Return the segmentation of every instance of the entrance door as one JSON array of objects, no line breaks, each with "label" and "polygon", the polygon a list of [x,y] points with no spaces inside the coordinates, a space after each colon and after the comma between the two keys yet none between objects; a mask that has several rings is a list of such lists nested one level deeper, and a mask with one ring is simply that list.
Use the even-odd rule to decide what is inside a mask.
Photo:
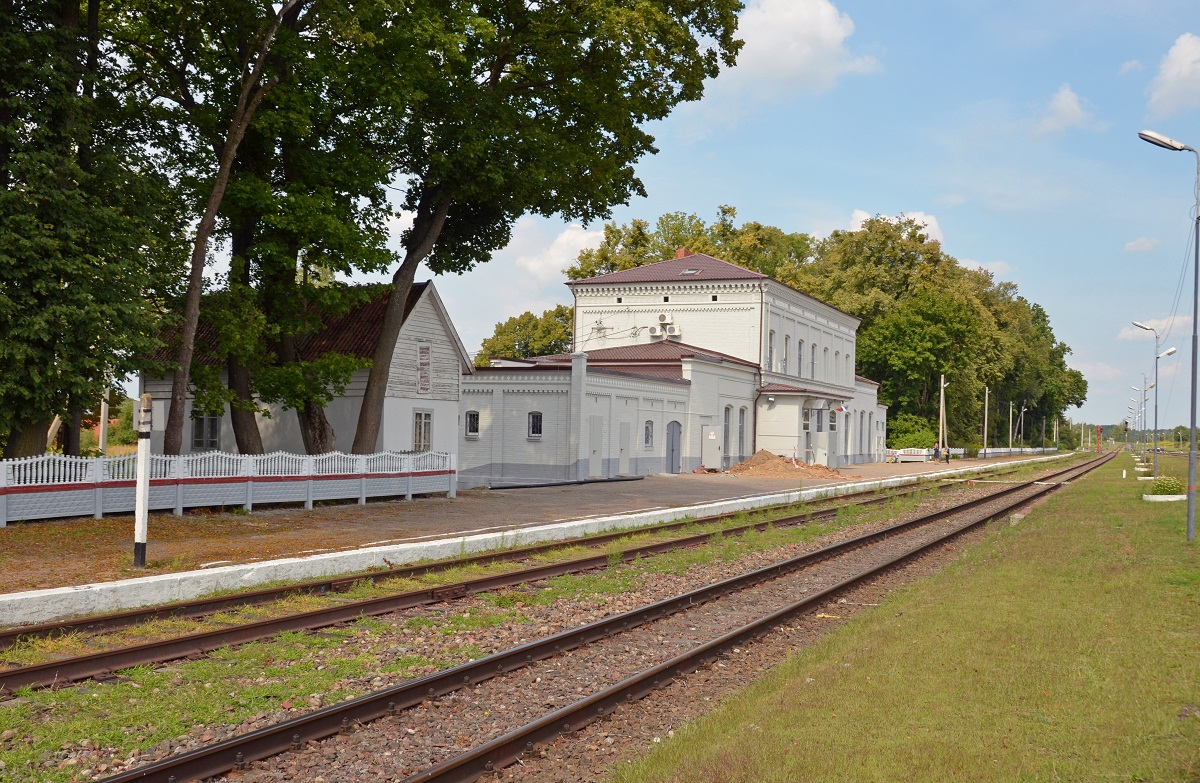
[{"label": "entrance door", "polygon": [[666,472],[671,473],[681,473],[681,444],[682,424],[677,421],[669,421],[666,428]]},{"label": "entrance door", "polygon": [[630,471],[630,440],[631,428],[629,422],[621,422],[619,432],[619,460],[618,473],[621,475],[628,475]]},{"label": "entrance door", "polygon": [[604,421],[603,417],[597,416],[591,416],[590,424],[589,444],[590,448],[589,469],[589,477],[594,478],[604,477],[603,427]]}]

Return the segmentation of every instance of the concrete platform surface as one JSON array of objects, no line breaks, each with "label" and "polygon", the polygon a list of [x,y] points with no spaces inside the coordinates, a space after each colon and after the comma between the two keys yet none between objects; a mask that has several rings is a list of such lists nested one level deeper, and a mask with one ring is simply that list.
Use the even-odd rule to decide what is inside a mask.
[{"label": "concrete platform surface", "polygon": [[846,469],[836,478],[807,481],[714,474],[657,475],[640,480],[519,489],[463,491],[454,500],[439,496],[357,505],[327,505],[316,509],[268,508],[249,513],[156,514],[151,517],[147,569],[132,569],[132,516],[31,522],[0,529],[0,625],[28,624],[68,616],[192,598],[216,590],[248,587],[274,580],[311,578],[593,532],[795,501],[879,486],[909,483],[923,476],[970,474],[1001,462],[1030,461],[1030,457],[998,460],[956,460],[949,466],[930,463],[870,464]]}]

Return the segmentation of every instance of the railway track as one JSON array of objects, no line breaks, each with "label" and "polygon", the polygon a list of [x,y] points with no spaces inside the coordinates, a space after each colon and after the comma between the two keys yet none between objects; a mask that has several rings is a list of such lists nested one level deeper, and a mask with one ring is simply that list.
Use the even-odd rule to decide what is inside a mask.
[{"label": "railway track", "polygon": [[[495,726],[467,739],[473,749],[454,754],[463,737],[425,744],[429,752],[400,754],[408,765],[387,770],[392,780],[406,774],[405,781],[468,781],[511,763],[560,734],[570,733],[702,666],[710,666],[765,633],[850,589],[992,520],[1107,462],[1111,454],[1100,459],[842,542],[575,629],[524,644],[436,674],[363,696],[172,758],[105,778],[104,783],[132,781],[181,781],[201,779],[246,767],[250,762],[283,753],[304,755],[303,769],[325,757],[314,741],[339,734],[375,732],[386,738],[409,715],[420,712],[460,716],[464,687],[472,704],[489,703],[484,689],[512,678],[521,678],[496,699],[512,699],[515,692],[536,697],[517,707],[506,707],[505,731],[497,737]],[[586,680],[589,685],[551,689],[544,684],[570,678],[570,684]],[[656,650],[657,660],[647,666],[643,656],[630,654],[630,650]],[[467,731],[467,721],[454,718],[455,731]],[[424,768],[412,769],[412,760],[421,758]],[[578,688],[589,694],[577,699]]]},{"label": "railway track", "polygon": [[[316,610],[131,645],[122,645],[40,663],[0,669],[0,698],[24,687],[57,687],[89,679],[103,679],[124,668],[199,656],[217,649],[267,638],[289,631],[310,631],[347,623],[364,616],[376,616],[571,573],[581,573],[609,566],[615,556],[611,551],[463,581],[359,600],[345,601]],[[552,552],[580,546],[600,550],[632,534],[653,536],[676,534],[697,526],[720,525],[734,515],[725,515],[663,524],[420,565],[394,568],[362,576],[321,580],[178,604],[23,628],[16,628],[0,633],[0,651],[22,640],[52,637],[69,633],[103,633],[166,618],[200,619],[231,608],[261,605],[291,595],[325,595],[344,591],[361,582],[380,583],[387,580],[417,577],[463,568],[525,561]],[[847,508],[866,508],[929,490],[927,485],[885,494],[869,492],[840,496],[851,501],[780,518],[738,525],[627,547],[618,552],[620,561],[627,562],[676,549],[703,545],[716,538],[833,519]],[[93,641],[94,646],[105,647],[103,637]]]}]

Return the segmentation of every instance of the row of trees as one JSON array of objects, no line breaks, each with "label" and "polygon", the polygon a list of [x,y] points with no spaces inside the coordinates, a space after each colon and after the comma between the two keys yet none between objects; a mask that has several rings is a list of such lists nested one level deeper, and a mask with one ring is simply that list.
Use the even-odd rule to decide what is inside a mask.
[{"label": "row of trees", "polygon": [[[704,252],[760,272],[829,303],[861,319],[856,350],[856,372],[881,383],[880,400],[889,406],[889,446],[930,446],[935,442],[939,376],[946,375],[948,424],[952,444],[981,445],[985,385],[990,391],[989,445],[1007,444],[1008,401],[1025,408],[1026,438],[1044,423],[1049,427],[1069,407],[1082,404],[1088,388],[1082,374],[1065,366],[1070,348],[1056,338],[1043,308],[1019,295],[1014,284],[996,281],[989,271],[963,267],[924,232],[924,226],[909,218],[872,217],[855,231],[836,231],[822,240],[753,222],[736,225],[736,209],[723,205],[712,224],[690,214],[674,213],[662,216],[652,229],[646,221],[606,225],[601,246],[583,251],[565,272],[570,279],[580,279],[672,258],[678,246]],[[540,318],[528,313],[497,326],[496,334],[484,341],[480,354],[484,362],[489,355],[536,355],[520,351],[550,344],[563,351],[571,340],[570,311],[551,310]]]},{"label": "row of trees", "polygon": [[[0,276],[0,437],[7,457],[41,453],[49,420],[58,413],[77,426],[89,404],[131,371],[176,372],[165,450],[178,453],[185,429],[182,401],[195,391],[199,410],[231,407],[238,446],[245,454],[263,451],[254,414],[264,402],[296,409],[308,450],[327,451],[334,437],[322,407],[356,369],[371,366],[353,448],[360,453],[375,449],[393,345],[417,267],[423,260],[435,272],[465,272],[507,243],[514,220],[528,212],[591,221],[644,190],[633,165],[656,148],[643,125],[702,95],[704,81],[735,62],[738,0],[528,3],[505,0],[234,0],[181,4],[128,0],[0,0]],[[335,354],[305,358],[300,348],[323,316],[342,314],[373,293],[337,282],[339,274],[393,271],[379,349],[370,362]],[[396,253],[388,248],[389,224],[396,216],[389,188],[412,219]],[[229,272],[216,279],[211,273],[215,247],[229,250]],[[149,362],[165,333],[173,335],[167,361]]]}]

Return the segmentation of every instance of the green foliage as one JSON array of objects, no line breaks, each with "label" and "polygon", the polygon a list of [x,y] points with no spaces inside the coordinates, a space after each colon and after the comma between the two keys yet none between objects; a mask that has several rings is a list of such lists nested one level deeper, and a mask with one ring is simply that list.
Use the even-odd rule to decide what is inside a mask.
[{"label": "green foliage", "polygon": [[484,339],[475,358],[475,366],[486,367],[491,357],[524,358],[562,353],[570,350],[572,342],[573,309],[566,305],[560,305],[544,312],[539,318],[529,311],[497,324],[492,336]]},{"label": "green foliage", "polygon": [[897,449],[912,448],[931,448],[936,444],[937,438],[936,430],[932,428],[927,420],[910,413],[900,413],[889,419],[887,432],[889,448]]},{"label": "green foliage", "polygon": [[1164,495],[1181,495],[1186,493],[1186,486],[1183,480],[1172,476],[1160,476],[1151,483],[1150,492],[1147,494]]},{"label": "green foliage", "polygon": [[581,251],[573,265],[563,271],[571,279],[582,279],[641,266],[675,257],[678,247],[708,254],[776,278],[781,279],[810,258],[814,248],[814,241],[804,233],[785,233],[780,229],[750,221],[739,227],[735,226],[736,208],[723,204],[718,209],[717,221],[710,225],[694,214],[670,213],[659,218],[653,231],[645,220],[635,220],[619,227],[614,221],[605,225],[603,239],[599,247]]},{"label": "green foliage", "polygon": [[155,346],[155,327],[163,301],[176,284],[183,237],[178,199],[141,138],[148,108],[126,92],[126,64],[115,58],[100,59],[102,28],[91,30],[72,6],[32,3],[0,8],[0,122],[0,368],[0,440],[7,436],[7,456],[38,453],[44,448],[45,428],[54,415],[93,409],[115,379],[135,369],[135,357]]}]

